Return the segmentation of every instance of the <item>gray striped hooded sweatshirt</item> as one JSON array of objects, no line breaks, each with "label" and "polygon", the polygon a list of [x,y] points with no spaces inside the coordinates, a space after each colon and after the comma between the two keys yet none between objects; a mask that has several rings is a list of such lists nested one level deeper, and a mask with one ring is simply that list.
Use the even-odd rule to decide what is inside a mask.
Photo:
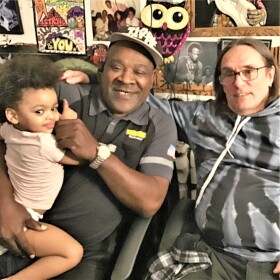
[{"label": "gray striped hooded sweatshirt", "polygon": [[192,101],[188,102],[176,101],[167,102],[150,97],[148,101],[174,117],[178,126],[179,140],[189,143],[195,154],[197,173],[197,186],[198,197],[195,212],[196,221],[204,240],[210,245],[239,255],[249,260],[262,261],[280,261],[280,231],[279,227],[280,193],[280,97],[263,110],[248,117],[238,116],[231,112],[223,113],[218,113],[215,106],[215,101]]}]

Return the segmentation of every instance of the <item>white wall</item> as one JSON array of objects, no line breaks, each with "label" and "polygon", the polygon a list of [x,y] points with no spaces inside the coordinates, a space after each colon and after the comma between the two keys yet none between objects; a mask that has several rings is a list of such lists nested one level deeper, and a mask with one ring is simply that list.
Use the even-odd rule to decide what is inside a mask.
[{"label": "white wall", "polygon": [[[24,34],[20,35],[10,35],[6,36],[0,34],[0,45],[5,45],[8,39],[10,40],[9,44],[36,44],[36,39],[34,23],[34,16],[32,6],[32,0],[18,0],[19,4],[22,21],[23,26]],[[91,24],[91,14],[92,6],[96,0],[85,0],[86,18],[87,31],[88,31],[86,35],[87,39],[87,45],[89,46],[94,43],[93,38]],[[213,41],[215,42],[219,39],[215,37],[193,37],[187,39],[190,41]],[[260,38],[265,38],[272,39],[272,47],[280,46],[280,36],[274,36],[270,37],[257,37]],[[144,7],[146,0],[138,0],[141,1],[141,7]]]}]

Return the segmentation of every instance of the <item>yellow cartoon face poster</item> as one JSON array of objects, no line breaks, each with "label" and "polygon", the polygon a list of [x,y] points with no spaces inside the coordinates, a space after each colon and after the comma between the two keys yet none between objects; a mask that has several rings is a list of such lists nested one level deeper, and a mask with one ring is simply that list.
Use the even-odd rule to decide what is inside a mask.
[{"label": "yellow cartoon face poster", "polygon": [[61,1],[59,0],[34,0],[34,10],[36,25],[36,32],[38,48],[39,52],[74,54],[86,54],[86,39],[85,16],[84,0]]}]

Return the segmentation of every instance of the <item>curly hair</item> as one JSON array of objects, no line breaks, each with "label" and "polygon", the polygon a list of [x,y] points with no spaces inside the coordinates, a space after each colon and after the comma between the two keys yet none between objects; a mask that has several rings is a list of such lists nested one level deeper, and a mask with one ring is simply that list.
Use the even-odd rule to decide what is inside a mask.
[{"label": "curly hair", "polygon": [[279,72],[277,64],[274,58],[272,53],[262,41],[257,39],[246,37],[242,37],[231,42],[224,48],[219,58],[215,69],[214,82],[214,86],[216,97],[216,108],[220,111],[227,110],[228,107],[225,93],[221,84],[220,85],[219,77],[221,74],[221,63],[224,56],[229,50],[236,46],[248,46],[254,49],[261,55],[265,62],[268,67],[274,67],[275,71],[274,80],[271,87],[269,89],[269,96],[266,105],[277,99],[279,96]]},{"label": "curly hair", "polygon": [[31,88],[33,89],[48,88],[54,88],[57,82],[59,81],[62,74],[62,70],[58,67],[49,59],[37,56],[25,55],[21,55],[13,58],[5,63],[0,65],[0,97],[1,119],[2,121],[3,113],[7,107],[12,108],[16,108],[17,104],[21,99],[23,94],[23,90]]}]

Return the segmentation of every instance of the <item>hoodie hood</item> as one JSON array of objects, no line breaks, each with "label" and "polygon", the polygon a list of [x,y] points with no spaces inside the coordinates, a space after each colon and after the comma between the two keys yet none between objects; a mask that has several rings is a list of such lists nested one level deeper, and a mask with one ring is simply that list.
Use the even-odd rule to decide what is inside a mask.
[{"label": "hoodie hood", "polygon": [[266,116],[273,115],[280,112],[280,97],[277,98],[277,99],[266,106],[263,110],[256,113],[250,116],[253,117],[261,117]]}]

